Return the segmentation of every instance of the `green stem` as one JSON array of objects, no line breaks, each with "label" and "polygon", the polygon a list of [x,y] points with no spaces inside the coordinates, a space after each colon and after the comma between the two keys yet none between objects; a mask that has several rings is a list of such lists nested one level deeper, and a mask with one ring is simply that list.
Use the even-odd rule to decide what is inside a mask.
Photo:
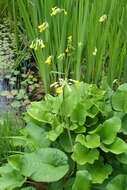
[{"label": "green stem", "polygon": [[73,151],[73,145],[71,135],[70,131],[67,127],[67,131],[70,143],[72,149]]}]

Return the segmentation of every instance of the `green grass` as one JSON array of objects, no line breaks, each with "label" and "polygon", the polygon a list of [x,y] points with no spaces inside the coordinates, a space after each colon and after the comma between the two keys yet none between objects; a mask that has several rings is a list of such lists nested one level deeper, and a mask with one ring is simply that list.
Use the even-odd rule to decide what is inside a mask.
[{"label": "green grass", "polygon": [[11,151],[15,151],[16,150],[14,144],[13,146],[13,141],[8,139],[8,137],[16,135],[18,135],[22,125],[21,122],[15,114],[5,113],[7,114],[1,114],[0,117],[0,166],[4,161],[5,163],[9,154],[10,156],[11,152]]}]

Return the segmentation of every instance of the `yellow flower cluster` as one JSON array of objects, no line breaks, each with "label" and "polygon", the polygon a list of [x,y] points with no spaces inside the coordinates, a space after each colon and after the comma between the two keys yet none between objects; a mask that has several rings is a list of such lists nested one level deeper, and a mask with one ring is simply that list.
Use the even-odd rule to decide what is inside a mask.
[{"label": "yellow flower cluster", "polygon": [[38,28],[40,32],[40,33],[47,29],[49,26],[47,22],[46,22],[42,23],[42,24],[38,26]]},{"label": "yellow flower cluster", "polygon": [[68,79],[64,79],[60,78],[59,81],[60,82],[56,82],[50,85],[50,87],[55,87],[56,94],[61,94],[62,93],[65,86],[67,87],[70,92],[72,91],[71,86],[69,86],[73,84],[78,85],[79,81],[78,80]]},{"label": "yellow flower cluster", "polygon": [[72,45],[72,35],[70,35],[70,37],[69,35],[67,39],[68,41],[67,47],[65,51],[68,55],[70,52],[70,51],[74,49]]},{"label": "yellow flower cluster", "polygon": [[61,9],[56,6],[52,8],[51,16],[54,16],[59,13],[64,12],[65,15],[67,15],[67,11],[66,13],[65,9]]},{"label": "yellow flower cluster", "polygon": [[33,40],[31,44],[30,43],[30,48],[35,50],[35,52],[38,48],[39,47],[43,49],[44,47],[45,49],[45,43],[44,45],[43,40],[36,38],[38,39]]}]

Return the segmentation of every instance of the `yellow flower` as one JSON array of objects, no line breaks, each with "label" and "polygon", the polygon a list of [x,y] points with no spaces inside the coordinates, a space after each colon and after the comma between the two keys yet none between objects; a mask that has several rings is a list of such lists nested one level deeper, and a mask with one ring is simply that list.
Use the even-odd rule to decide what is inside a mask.
[{"label": "yellow flower", "polygon": [[57,8],[57,6],[56,6],[52,8],[52,11],[55,11]]},{"label": "yellow flower", "polygon": [[52,56],[49,56],[45,62],[47,65],[50,65],[51,63]]},{"label": "yellow flower", "polygon": [[42,41],[41,46],[42,49],[46,47],[45,46],[43,42]]},{"label": "yellow flower", "polygon": [[95,57],[97,53],[97,49],[96,46],[93,52],[93,54]]},{"label": "yellow flower", "polygon": [[99,18],[99,22],[102,23],[106,21],[107,19],[107,15],[105,14],[103,15]]},{"label": "yellow flower", "polygon": [[43,30],[43,24],[39,25],[38,27],[40,31],[40,34]]},{"label": "yellow flower", "polygon": [[34,47],[33,41],[30,45],[30,48],[33,49]]},{"label": "yellow flower", "polygon": [[43,32],[47,27],[48,29],[48,24],[49,23],[45,22],[44,23],[38,26],[40,33]]},{"label": "yellow flower", "polygon": [[52,8],[52,11],[51,16],[55,16],[60,9],[55,6],[55,7]]},{"label": "yellow flower", "polygon": [[69,53],[69,47],[67,47],[65,51],[67,53]]},{"label": "yellow flower", "polygon": [[56,92],[57,94],[61,94],[63,92],[63,88],[62,87],[58,87],[57,89],[56,87]]},{"label": "yellow flower", "polygon": [[67,11],[66,13],[65,9],[61,9],[55,6],[55,7],[52,8],[51,16],[54,16],[58,13],[64,12],[65,15],[67,15]]},{"label": "yellow flower", "polygon": [[68,41],[71,42],[72,40],[72,35],[68,36]]}]

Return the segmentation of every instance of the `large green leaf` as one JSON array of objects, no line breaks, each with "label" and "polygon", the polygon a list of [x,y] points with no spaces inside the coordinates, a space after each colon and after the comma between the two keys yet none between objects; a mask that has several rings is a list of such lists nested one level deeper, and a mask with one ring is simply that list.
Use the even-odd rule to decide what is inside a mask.
[{"label": "large green leaf", "polygon": [[116,94],[115,92],[112,98],[112,104],[114,109],[118,111],[122,111],[126,113],[127,113],[127,97],[126,99],[127,95],[127,83],[124,84],[120,86],[119,87],[116,92]]},{"label": "large green leaf", "polygon": [[58,114],[62,103],[63,101],[63,96],[61,93],[60,95],[55,97],[48,94],[45,96],[45,100],[48,110],[54,114]]},{"label": "large green leaf", "polygon": [[87,170],[83,170],[81,171],[77,171],[76,176],[76,178],[72,187],[72,190],[90,190],[91,188],[91,179],[92,179],[90,174],[89,174]]},{"label": "large green leaf", "polygon": [[120,162],[123,164],[127,164],[127,152],[125,152],[125,153],[117,155],[116,156],[116,157],[119,161]]},{"label": "large green leaf", "polygon": [[48,132],[47,137],[48,139],[52,141],[56,141],[56,139],[60,136],[63,131],[65,124],[66,123],[62,123],[57,126],[54,127],[56,128],[54,128]]},{"label": "large green leaf", "polygon": [[60,137],[59,139],[60,145],[61,145],[65,152],[72,152],[73,150],[72,144],[74,141],[74,137],[75,136],[71,135],[71,140],[70,142],[69,136],[66,130]]},{"label": "large green leaf", "polygon": [[8,160],[11,165],[19,170],[21,174],[32,179],[32,180],[40,182],[54,182],[59,180],[67,173],[69,168],[68,164],[68,160],[66,155],[61,151],[57,149],[53,148],[42,148],[35,152],[31,153],[24,153],[21,158],[21,156],[17,155],[10,156],[10,157]]},{"label": "large green leaf", "polygon": [[106,190],[127,190],[127,175],[119,175],[117,176],[111,180],[108,184],[106,188]]},{"label": "large green leaf", "polygon": [[97,149],[89,149],[79,143],[77,143],[74,147],[74,151],[72,155],[72,159],[78,163],[78,164],[83,165],[87,163],[93,164],[95,160],[97,160],[99,156],[99,153]]},{"label": "large green leaf", "polygon": [[126,135],[127,135],[127,114],[123,116],[125,117],[122,118],[122,126],[120,132],[121,132]]},{"label": "large green leaf", "polygon": [[50,123],[50,125],[53,121],[54,117],[52,113],[51,114],[52,109],[51,111],[48,106],[47,107],[46,102],[42,101],[38,102],[32,102],[28,108],[27,111],[28,115],[34,119],[34,120],[45,123]]},{"label": "large green leaf", "polygon": [[112,167],[110,165],[106,164],[105,165],[102,158],[96,161],[95,162],[95,163],[91,165],[92,164],[86,164],[84,168],[91,174],[92,178],[92,183],[101,183],[99,184],[103,183],[104,180],[108,178],[108,177],[112,172]]},{"label": "large green leaf", "polygon": [[29,123],[21,132],[22,134],[26,136],[26,142],[27,140],[32,142],[35,146],[36,148],[40,148],[47,147],[50,145],[50,142],[47,137],[47,132],[42,128],[38,126],[33,123]]},{"label": "large green leaf", "polygon": [[95,148],[99,147],[100,143],[100,136],[96,134],[87,135],[86,138],[84,135],[80,134],[78,136],[77,134],[76,141],[77,142],[78,142],[83,145],[87,147],[88,148]]},{"label": "large green leaf", "polygon": [[113,117],[109,119],[104,122],[103,125],[100,129],[99,133],[101,140],[103,143],[108,145],[114,142],[115,138],[116,138],[117,134],[121,127],[121,120],[117,117]]},{"label": "large green leaf", "polygon": [[64,89],[64,97],[62,105],[62,112],[68,116],[72,115],[71,114],[75,108],[77,104],[80,100],[80,95],[78,89],[76,91],[76,89],[73,85],[69,90],[66,86]]},{"label": "large green leaf", "polygon": [[9,164],[6,164],[0,167],[0,175],[4,175],[5,174],[10,173],[14,170],[13,169]]},{"label": "large green leaf", "polygon": [[71,121],[80,124],[78,125],[83,125],[85,122],[87,114],[85,104],[80,104],[82,103],[78,104],[74,110],[73,111],[71,115]]},{"label": "large green leaf", "polygon": [[119,154],[123,153],[127,151],[127,144],[121,139],[117,137],[115,141],[116,142],[114,142],[110,145],[105,145],[101,144],[100,148],[105,152],[110,152],[115,154]]},{"label": "large green leaf", "polygon": [[17,187],[21,187],[24,182],[26,181],[26,177],[22,176],[19,172],[15,171],[12,171],[14,172],[4,174],[1,178],[0,176],[0,190],[13,190]]}]

